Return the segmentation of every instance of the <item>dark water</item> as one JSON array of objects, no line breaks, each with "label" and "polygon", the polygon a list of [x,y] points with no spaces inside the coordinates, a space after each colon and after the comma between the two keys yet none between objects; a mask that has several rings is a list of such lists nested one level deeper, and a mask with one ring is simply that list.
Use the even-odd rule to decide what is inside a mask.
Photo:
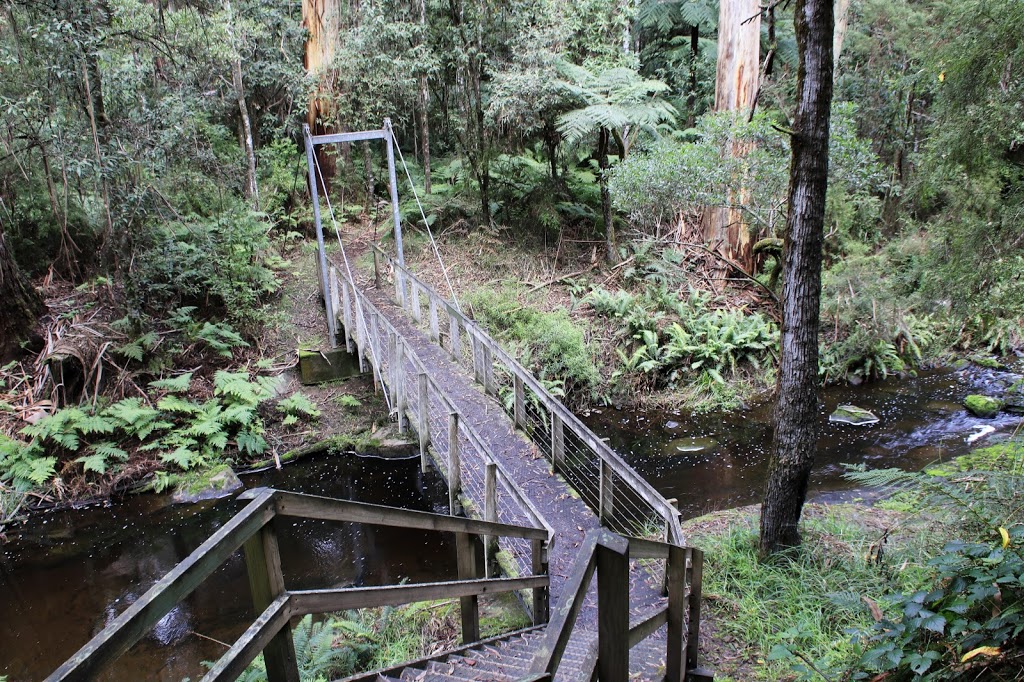
[{"label": "dark water", "polygon": [[[110,506],[44,515],[8,531],[14,540],[3,546],[0,561],[0,675],[8,675],[11,682],[44,678],[243,506],[231,498],[195,506],[168,505],[167,496],[141,495]],[[345,524],[277,519],[283,566],[288,585],[297,589],[334,586],[392,584],[407,579],[416,583],[455,575],[454,548],[447,535]],[[162,620],[148,636],[110,668],[102,680],[162,680],[178,682],[188,675],[197,680],[203,673],[199,661],[217,659],[225,648],[213,640],[231,643],[253,618],[242,554],[238,552],[188,599]],[[436,477],[420,475],[418,459],[394,461],[339,456],[304,462],[284,469],[244,477],[247,487],[265,486],[430,511],[435,499],[446,510],[447,496]]]},{"label": "dark water", "polygon": [[[962,406],[963,397],[971,393],[998,393],[1014,375],[973,368],[929,371],[916,378],[878,382],[857,387],[834,387],[823,390],[820,412],[821,433],[811,481],[811,498],[820,501],[837,501],[865,495],[865,491],[853,491],[843,476],[845,463],[865,463],[870,468],[896,467],[914,471],[933,462],[957,456],[1012,430],[1022,418],[1004,413],[994,419],[980,419],[969,414]],[[676,498],[685,517],[693,517],[711,511],[761,502],[767,469],[772,405],[768,402],[741,412],[697,415],[674,413],[631,413],[608,409],[585,418],[590,427],[620,453],[667,498]],[[851,404],[870,410],[881,419],[876,425],[858,426],[829,423],[828,417],[839,404]],[[996,428],[996,433],[969,444],[966,439],[986,426]]]}]

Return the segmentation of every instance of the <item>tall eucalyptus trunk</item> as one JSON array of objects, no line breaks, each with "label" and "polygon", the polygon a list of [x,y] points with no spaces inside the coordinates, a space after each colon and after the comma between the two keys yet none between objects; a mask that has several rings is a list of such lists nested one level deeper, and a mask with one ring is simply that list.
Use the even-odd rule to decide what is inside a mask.
[{"label": "tall eucalyptus trunk", "polygon": [[[336,51],[338,38],[341,28],[342,0],[302,0],[303,25],[307,30],[307,38],[304,51],[304,64],[306,72],[317,82],[310,95],[307,111],[307,121],[313,135],[333,132],[335,113],[332,103],[336,95],[332,91],[332,80],[331,67]],[[336,156],[328,153],[326,146],[316,148],[316,159],[325,183],[329,184],[336,172]],[[327,188],[323,186],[322,191],[326,192]]]},{"label": "tall eucalyptus trunk", "polygon": [[783,273],[781,349],[768,480],[760,519],[760,548],[765,555],[800,543],[798,525],[805,500],[818,437],[818,338],[825,203],[827,187],[830,116],[833,82],[833,0],[796,0],[795,25],[799,54],[797,108],[793,124],[787,229],[783,255]]},{"label": "tall eucalyptus trunk", "polygon": [[[760,65],[760,0],[721,0],[719,22],[715,104],[715,111],[749,111],[755,105]],[[735,196],[729,196],[729,207],[715,207],[708,210],[705,223],[705,238],[711,247],[716,249],[724,256],[732,260],[749,273],[753,267],[752,238],[742,218],[742,212],[733,206],[742,203],[744,189],[740,188]],[[749,150],[747,145],[734,143],[729,151],[733,157],[744,156]]]}]

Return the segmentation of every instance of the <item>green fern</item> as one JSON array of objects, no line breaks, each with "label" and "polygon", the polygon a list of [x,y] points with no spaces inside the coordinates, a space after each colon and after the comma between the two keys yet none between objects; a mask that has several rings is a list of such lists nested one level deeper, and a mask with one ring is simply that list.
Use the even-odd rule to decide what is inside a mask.
[{"label": "green fern", "polygon": [[173,378],[154,381],[149,383],[149,386],[154,389],[167,391],[171,393],[182,393],[188,390],[193,375],[192,371]]},{"label": "green fern", "polygon": [[287,415],[295,417],[304,417],[312,419],[316,419],[321,416],[321,412],[311,400],[301,392],[297,392],[278,402],[277,410]]}]

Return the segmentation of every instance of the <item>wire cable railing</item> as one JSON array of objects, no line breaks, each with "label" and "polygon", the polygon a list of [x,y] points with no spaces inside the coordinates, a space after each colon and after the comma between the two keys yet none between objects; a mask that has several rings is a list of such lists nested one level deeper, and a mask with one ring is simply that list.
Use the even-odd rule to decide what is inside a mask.
[{"label": "wire cable railing", "polygon": [[[380,281],[383,266],[389,267],[394,274],[396,300],[419,327],[428,328],[430,339],[449,352],[453,360],[468,369],[487,394],[494,396],[500,405],[549,462],[553,471],[563,477],[600,518],[605,526],[617,532],[638,537],[656,538],[678,545],[684,544],[678,513],[674,506],[589,428],[477,323],[380,248],[374,245],[375,278]],[[446,333],[440,333],[442,316],[448,322]]]}]

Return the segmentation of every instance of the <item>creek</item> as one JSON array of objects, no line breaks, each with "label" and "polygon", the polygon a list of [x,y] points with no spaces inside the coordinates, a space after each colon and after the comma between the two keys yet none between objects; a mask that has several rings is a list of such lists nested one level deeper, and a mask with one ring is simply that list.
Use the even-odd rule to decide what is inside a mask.
[{"label": "creek", "polygon": [[[0,673],[13,682],[43,678],[242,507],[233,497],[186,506],[170,504],[170,495],[137,495],[109,505],[37,515],[10,530],[0,558]],[[822,432],[811,485],[812,500],[833,502],[865,497],[868,492],[853,489],[842,476],[844,462],[911,469],[962,454],[994,435],[969,445],[966,440],[987,425],[1004,434],[1020,423],[1020,417],[1004,414],[984,421],[963,410],[962,399],[971,392],[993,392],[1006,383],[1006,373],[970,368],[924,372],[918,377],[823,390],[821,410]],[[666,412],[593,411],[584,419],[668,498],[676,498],[685,517],[760,501],[767,466],[771,404],[736,412],[694,415]],[[455,575],[454,547],[430,533],[317,522],[291,522],[279,529],[285,574],[296,589],[444,579]],[[241,633],[252,616],[243,562],[238,552],[215,575],[157,625],[153,632],[111,667],[101,679],[179,681],[189,675],[195,680],[204,672],[198,661],[215,659]],[[246,487],[264,486],[423,510],[446,511],[448,500],[443,481],[433,473],[420,474],[418,459],[398,460],[336,456],[303,460],[282,469],[243,476]],[[828,414],[846,402],[873,411],[881,421],[868,427],[828,423]]]}]

